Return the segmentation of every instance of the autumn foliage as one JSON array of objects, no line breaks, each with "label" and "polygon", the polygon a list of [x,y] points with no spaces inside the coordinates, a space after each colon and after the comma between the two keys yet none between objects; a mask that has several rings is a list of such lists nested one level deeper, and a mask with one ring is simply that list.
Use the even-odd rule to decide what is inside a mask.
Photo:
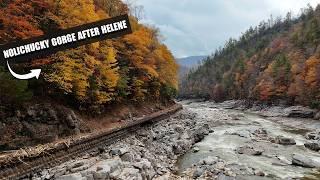
[{"label": "autumn foliage", "polygon": [[[150,99],[155,100],[170,98],[174,95],[177,88],[177,66],[171,53],[164,44],[160,43],[158,30],[139,23],[136,17],[130,15],[130,19],[134,33],[115,39],[102,41],[57,53],[44,59],[39,60],[35,60],[30,64],[25,64],[16,66],[17,69],[26,69],[33,67],[41,66],[43,70],[42,80],[27,88],[36,96],[41,95],[50,96],[54,98],[64,99],[80,107],[88,107],[99,106],[117,102],[132,101],[138,102]],[[123,14],[133,14],[125,3],[119,0],[17,0],[13,1],[5,0],[0,0],[0,43],[2,44],[22,39],[38,36],[49,32],[76,26]]]},{"label": "autumn foliage", "polygon": [[213,55],[209,56],[199,68],[193,70],[181,84],[180,91],[180,96],[189,96],[208,97],[220,101],[228,99],[247,99],[258,100],[272,103],[281,101],[291,104],[298,104],[309,105],[316,108],[320,108],[320,5],[315,9],[310,6],[302,11],[299,17],[292,17],[289,12],[285,18],[270,19],[266,22],[262,21],[258,27],[248,29],[238,40],[230,39],[223,48],[218,49]]}]

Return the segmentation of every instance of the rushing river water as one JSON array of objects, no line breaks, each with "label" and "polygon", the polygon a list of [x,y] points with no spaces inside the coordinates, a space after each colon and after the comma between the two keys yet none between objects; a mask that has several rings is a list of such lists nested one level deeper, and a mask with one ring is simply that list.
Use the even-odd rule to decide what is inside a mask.
[{"label": "rushing river water", "polygon": [[[191,102],[183,101],[184,107],[197,114],[198,118],[209,118],[216,123],[213,129],[214,133],[211,133],[195,146],[199,148],[198,152],[191,151],[180,157],[177,163],[180,173],[189,168],[200,160],[208,156],[216,156],[231,164],[244,164],[247,166],[259,169],[269,176],[264,179],[278,179],[301,178],[305,176],[309,177],[308,179],[316,179],[320,177],[315,169],[296,166],[291,164],[293,154],[300,154],[320,162],[320,153],[312,151],[303,146],[306,141],[305,134],[310,131],[314,131],[320,127],[320,122],[309,119],[285,118],[281,117],[271,118],[265,118],[253,113],[224,109],[219,106],[209,102]],[[253,137],[251,133],[258,129],[262,129],[266,131],[268,137],[275,137],[281,135],[285,137],[291,138],[296,141],[296,145],[282,145],[273,143],[266,139],[257,138]],[[236,149],[245,145],[249,145],[259,149],[263,150],[262,155],[250,155],[237,153]],[[219,111],[227,116],[233,116],[235,120],[217,119],[210,114],[215,111]]]}]

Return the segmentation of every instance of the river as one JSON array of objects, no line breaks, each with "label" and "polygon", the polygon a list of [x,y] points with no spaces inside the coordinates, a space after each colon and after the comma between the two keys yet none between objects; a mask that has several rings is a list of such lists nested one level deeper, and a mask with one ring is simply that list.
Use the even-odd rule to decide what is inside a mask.
[{"label": "river", "polygon": [[[178,102],[183,105],[184,109],[168,118],[158,122],[141,127],[136,131],[110,145],[103,146],[96,150],[85,155],[71,160],[52,168],[42,170],[34,174],[33,179],[55,179],[59,180],[74,179],[90,180],[111,179],[122,180],[133,179],[140,180],[144,179],[167,180],[211,179],[226,180],[297,179],[315,180],[320,178],[316,167],[320,167],[320,153],[305,148],[305,143],[311,143],[310,134],[320,139],[320,132],[315,133],[320,127],[320,121],[309,119],[289,118],[278,116],[268,117],[262,115],[267,112],[257,111],[241,111],[230,109],[224,104],[219,104],[211,102],[197,102],[192,100]],[[266,114],[278,114],[273,110]],[[282,111],[281,107],[271,107],[275,109]]]},{"label": "river", "polygon": [[[316,131],[320,126],[320,121],[308,119],[278,117],[266,118],[254,113],[225,109],[218,105],[211,102],[203,102],[181,101],[185,108],[192,112],[197,114],[198,118],[206,118],[214,122],[213,132],[208,135],[200,142],[194,145],[198,150],[192,149],[178,159],[177,165],[179,169],[179,173],[183,173],[187,169],[192,167],[192,165],[209,156],[216,156],[224,160],[227,164],[242,165],[260,170],[265,175],[262,179],[288,179],[293,178],[318,179],[317,173],[316,169],[292,165],[292,158],[293,154],[299,154],[307,157],[317,162],[320,162],[320,153],[304,148],[304,143],[308,141],[305,137],[305,133]],[[277,136],[281,136],[295,140],[296,145],[284,145],[273,143],[270,139]],[[239,153],[238,148],[245,146],[249,146],[258,151],[262,152],[261,154]],[[217,111],[226,116],[226,118],[214,118]],[[250,179],[250,177],[243,176],[244,179]],[[231,121],[227,117],[233,117]],[[257,177],[251,178],[256,179]]]}]

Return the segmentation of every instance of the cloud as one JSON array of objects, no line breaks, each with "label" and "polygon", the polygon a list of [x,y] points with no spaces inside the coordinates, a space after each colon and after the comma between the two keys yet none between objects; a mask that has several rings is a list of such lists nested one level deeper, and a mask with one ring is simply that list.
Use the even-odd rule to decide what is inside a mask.
[{"label": "cloud", "polygon": [[137,0],[137,3],[144,6],[146,17],[142,22],[148,24],[154,25],[160,29],[161,33],[165,38],[164,43],[169,46],[173,53],[177,57],[182,57],[194,55],[209,55],[217,48],[224,45],[224,42],[231,37],[236,38],[243,32],[251,26],[256,26],[263,20],[267,20],[271,14],[275,17],[280,15],[285,16],[287,12],[291,11],[295,14],[299,13],[300,9],[306,7],[308,3],[315,7],[320,1],[320,0],[247,0],[159,0]]}]

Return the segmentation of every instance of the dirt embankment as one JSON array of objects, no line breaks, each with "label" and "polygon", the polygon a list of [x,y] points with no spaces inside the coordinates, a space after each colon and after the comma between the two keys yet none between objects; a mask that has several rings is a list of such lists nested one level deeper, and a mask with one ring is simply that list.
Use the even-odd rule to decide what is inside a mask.
[{"label": "dirt embankment", "polygon": [[72,136],[79,136],[79,135],[115,127],[129,120],[134,120],[135,118],[143,116],[162,109],[163,109],[174,102],[165,103],[147,102],[136,104],[128,104],[114,105],[111,107],[107,107],[105,113],[98,115],[88,112],[79,111],[56,103],[48,102],[40,103],[26,104],[19,108],[15,109],[10,112],[6,111],[0,113],[0,152],[5,151],[18,149],[22,147],[58,141],[64,138]]}]

